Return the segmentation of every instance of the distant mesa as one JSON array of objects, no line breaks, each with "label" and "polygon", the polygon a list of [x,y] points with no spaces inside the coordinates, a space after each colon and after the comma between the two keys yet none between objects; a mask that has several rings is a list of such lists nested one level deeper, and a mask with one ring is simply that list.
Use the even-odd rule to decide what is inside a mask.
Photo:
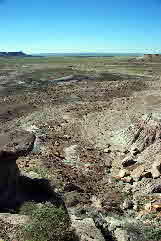
[{"label": "distant mesa", "polygon": [[27,57],[32,55],[28,55],[24,53],[21,51],[19,52],[0,52],[0,57]]},{"label": "distant mesa", "polygon": [[161,54],[144,54],[144,59],[150,61],[154,61],[161,60]]}]

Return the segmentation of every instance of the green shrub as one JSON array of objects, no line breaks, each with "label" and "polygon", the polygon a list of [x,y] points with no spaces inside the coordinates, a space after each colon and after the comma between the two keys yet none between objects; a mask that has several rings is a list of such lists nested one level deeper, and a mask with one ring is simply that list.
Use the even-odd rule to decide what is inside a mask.
[{"label": "green shrub", "polygon": [[23,235],[23,239],[26,241],[53,241],[53,240],[57,241],[68,240],[66,241],[76,240],[73,233],[70,229],[70,221],[67,213],[61,208],[56,208],[52,205],[47,203],[48,204],[44,204],[36,205],[36,208],[33,209],[31,214],[31,222],[24,227]]},{"label": "green shrub", "polygon": [[147,227],[145,230],[145,236],[146,240],[151,241],[160,241],[161,237],[161,228],[159,227]]},{"label": "green shrub", "polygon": [[27,216],[32,215],[34,209],[37,209],[37,204],[34,202],[26,202],[26,203],[22,205],[19,211],[19,214],[22,215],[29,215]]}]

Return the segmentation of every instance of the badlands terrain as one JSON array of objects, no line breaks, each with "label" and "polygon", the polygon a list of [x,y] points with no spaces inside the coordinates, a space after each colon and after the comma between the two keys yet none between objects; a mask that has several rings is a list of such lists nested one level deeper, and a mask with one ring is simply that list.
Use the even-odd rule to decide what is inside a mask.
[{"label": "badlands terrain", "polygon": [[1,57],[0,62],[0,191],[0,239],[7,241],[13,240],[22,241],[55,241],[59,240],[102,241],[144,241],[161,240],[161,61],[152,61],[143,58],[117,57],[75,57],[9,58]]}]

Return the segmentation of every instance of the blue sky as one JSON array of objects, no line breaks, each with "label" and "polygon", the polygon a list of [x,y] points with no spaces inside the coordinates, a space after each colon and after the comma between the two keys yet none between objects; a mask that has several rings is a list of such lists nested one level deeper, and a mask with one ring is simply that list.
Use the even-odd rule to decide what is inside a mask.
[{"label": "blue sky", "polygon": [[80,0],[26,0],[0,0],[0,50],[9,51],[14,51],[22,50],[29,53],[58,52],[161,52],[161,0]]}]

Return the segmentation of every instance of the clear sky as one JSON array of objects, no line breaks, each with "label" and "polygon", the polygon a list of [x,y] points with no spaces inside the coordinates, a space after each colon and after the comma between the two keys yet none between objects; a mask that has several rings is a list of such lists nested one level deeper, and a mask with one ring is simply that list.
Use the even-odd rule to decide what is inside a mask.
[{"label": "clear sky", "polygon": [[161,0],[78,0],[0,0],[0,51],[17,51],[22,50],[28,53],[59,52],[161,52]]}]

